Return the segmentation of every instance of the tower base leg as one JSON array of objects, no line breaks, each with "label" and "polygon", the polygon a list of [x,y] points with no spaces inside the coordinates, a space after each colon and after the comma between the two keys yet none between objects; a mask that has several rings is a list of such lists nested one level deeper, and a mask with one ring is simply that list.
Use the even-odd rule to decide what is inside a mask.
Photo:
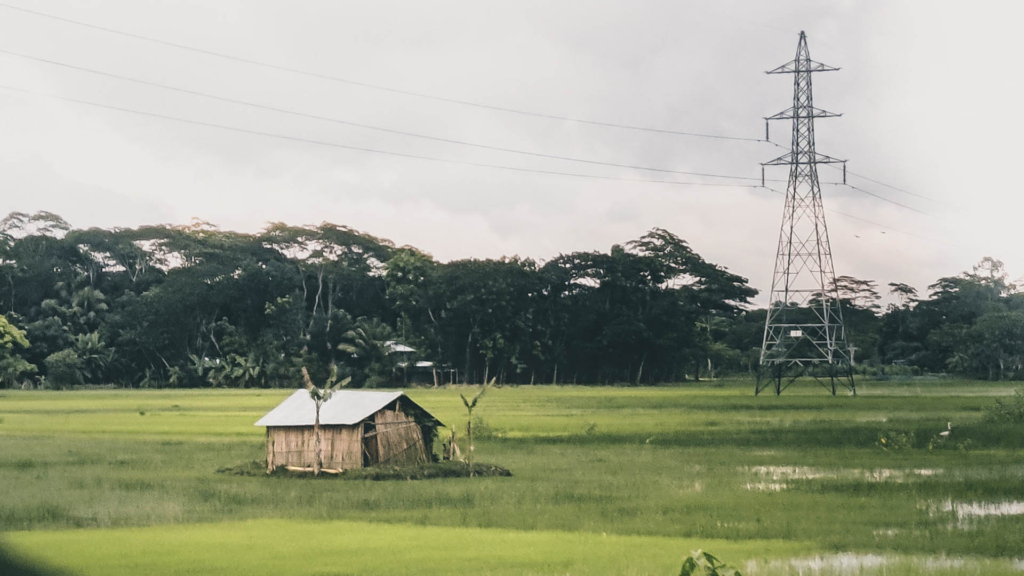
[{"label": "tower base leg", "polygon": [[[808,367],[798,363],[784,364],[780,362],[760,365],[756,376],[755,391],[755,396],[770,388],[779,396],[787,388],[798,378],[809,373]],[[810,375],[832,395],[836,396],[840,387],[844,387],[850,391],[851,395],[857,395],[855,382],[852,367],[848,364],[828,364],[826,374],[822,375],[820,371],[810,371]],[[823,377],[827,376],[827,380]]]}]

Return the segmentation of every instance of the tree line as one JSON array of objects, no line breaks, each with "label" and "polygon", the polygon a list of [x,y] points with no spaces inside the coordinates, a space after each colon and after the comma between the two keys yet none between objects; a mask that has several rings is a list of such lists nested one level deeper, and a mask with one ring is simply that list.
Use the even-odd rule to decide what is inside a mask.
[{"label": "tree line", "polygon": [[[427,374],[427,382],[646,384],[703,378],[756,370],[765,312],[750,305],[756,292],[745,279],[699,257],[682,238],[660,228],[610,250],[564,254],[543,262],[527,258],[469,259],[441,263],[422,251],[338,225],[292,226],[276,222],[255,235],[225,231],[200,220],[186,226],[75,229],[56,214],[11,213],[0,226],[0,386],[64,387],[87,384],[141,387],[293,387],[301,384],[303,366],[317,379],[352,377],[353,386],[393,386]],[[838,280],[859,364],[955,372],[991,378],[1020,378],[1024,335],[1024,302],[994,260],[985,269],[937,282],[923,301],[909,285],[895,288],[899,303],[880,311],[875,284],[845,277]]]}]

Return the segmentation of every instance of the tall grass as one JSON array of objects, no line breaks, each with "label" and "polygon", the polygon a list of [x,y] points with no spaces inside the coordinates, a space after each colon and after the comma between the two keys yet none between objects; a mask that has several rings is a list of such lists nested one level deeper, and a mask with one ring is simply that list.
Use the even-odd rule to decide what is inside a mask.
[{"label": "tall grass", "polygon": [[[718,388],[500,388],[488,392],[486,436],[475,440],[489,461],[512,469],[514,477],[392,482],[326,482],[309,491],[289,478],[216,475],[217,468],[263,458],[263,431],[251,424],[289,391],[169,391],[11,392],[0,401],[0,487],[0,530],[110,528],[274,518],[307,521],[367,521],[441,527],[460,527],[757,542],[774,539],[810,543],[820,552],[974,555],[1010,558],[1024,556],[1024,518],[1016,516],[981,517],[968,528],[955,527],[953,512],[936,511],[935,503],[948,500],[994,502],[1022,499],[1021,428],[982,421],[999,387],[955,382],[932,386],[935,394],[886,394],[879,384],[864,396],[831,398],[811,388],[780,397],[753,397],[745,382]],[[412,398],[446,422],[458,422],[463,389],[411,390]],[[875,445],[882,430],[914,431],[919,445],[898,453],[884,452]],[[969,450],[927,449],[927,439],[945,428],[947,420],[954,423],[953,434],[974,440]],[[755,470],[773,465],[828,472],[822,477],[774,480]],[[881,482],[857,471],[878,471],[901,478]],[[914,470],[936,471],[924,477]]]}]

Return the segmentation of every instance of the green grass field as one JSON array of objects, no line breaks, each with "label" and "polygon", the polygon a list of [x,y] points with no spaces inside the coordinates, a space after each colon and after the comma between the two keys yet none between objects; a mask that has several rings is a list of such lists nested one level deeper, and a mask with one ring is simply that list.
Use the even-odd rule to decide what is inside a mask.
[{"label": "green grass field", "polygon": [[[0,392],[0,525],[2,546],[21,559],[78,574],[676,574],[683,557],[696,547],[709,550],[750,574],[1021,574],[1024,568],[1024,433],[1019,426],[983,423],[984,410],[1013,387],[961,381],[862,384],[860,397],[834,396],[801,382],[781,397],[753,395],[749,381],[655,388],[511,387],[490,390],[477,410],[486,436],[477,442],[477,459],[511,468],[514,477],[376,482],[217,475],[216,469],[263,458],[263,431],[251,424],[290,392],[283,390]],[[445,422],[465,428],[458,388],[411,390],[409,395]],[[877,447],[880,433],[914,433],[913,447],[891,452]],[[948,421],[954,424],[949,440],[927,448]]]}]

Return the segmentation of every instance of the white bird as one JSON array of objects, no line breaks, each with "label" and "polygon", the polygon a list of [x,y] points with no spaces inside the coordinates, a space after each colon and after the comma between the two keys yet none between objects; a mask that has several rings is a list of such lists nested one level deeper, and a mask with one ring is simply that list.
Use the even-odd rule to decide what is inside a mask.
[{"label": "white bird", "polygon": [[950,436],[951,428],[951,422],[947,422],[947,430],[944,431],[939,433],[939,436],[946,437]]}]

